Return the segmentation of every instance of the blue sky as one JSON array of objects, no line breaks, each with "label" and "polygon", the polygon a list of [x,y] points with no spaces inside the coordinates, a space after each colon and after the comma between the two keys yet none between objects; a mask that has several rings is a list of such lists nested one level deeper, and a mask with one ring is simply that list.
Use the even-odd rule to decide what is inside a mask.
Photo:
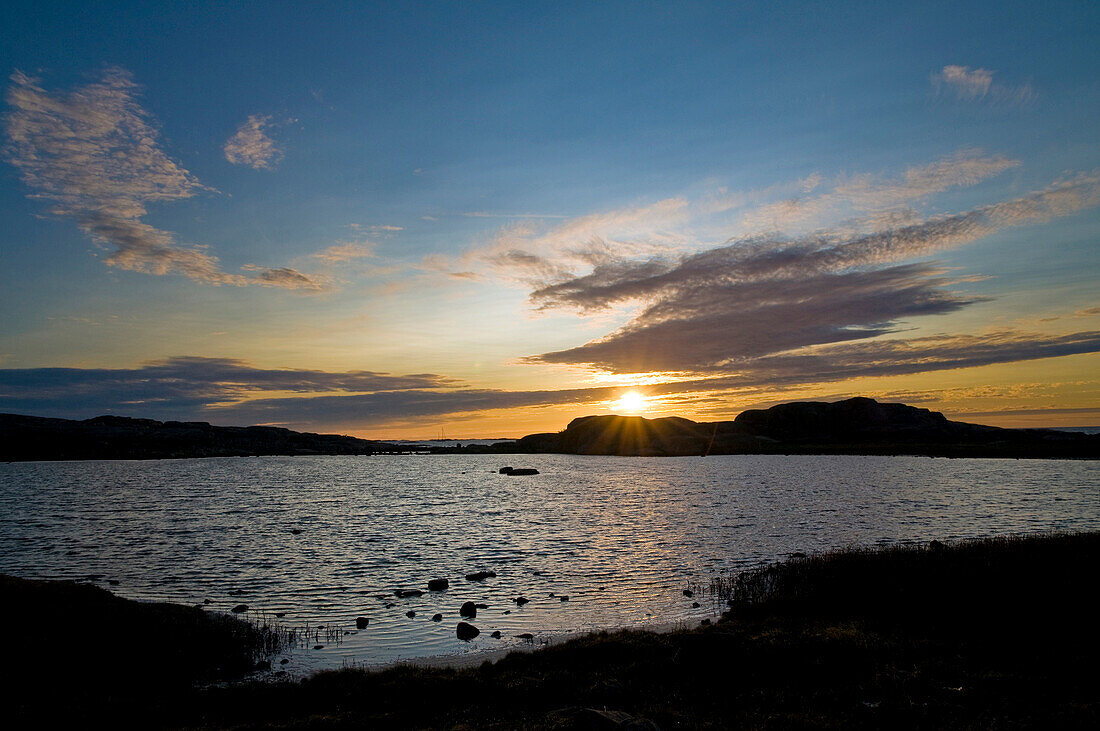
[{"label": "blue sky", "polygon": [[[646,413],[722,418],[763,403],[859,393],[918,403],[986,423],[1092,424],[1100,415],[1097,384],[1100,58],[1095,4],[931,3],[604,3],[186,4],[7,3],[0,12],[0,65],[5,75],[4,158],[0,166],[0,410],[80,418],[102,412],[231,423],[271,423],[368,435],[501,434],[562,427],[573,416],[613,410],[627,388],[649,396]],[[396,379],[393,390],[347,376],[364,371]]]}]

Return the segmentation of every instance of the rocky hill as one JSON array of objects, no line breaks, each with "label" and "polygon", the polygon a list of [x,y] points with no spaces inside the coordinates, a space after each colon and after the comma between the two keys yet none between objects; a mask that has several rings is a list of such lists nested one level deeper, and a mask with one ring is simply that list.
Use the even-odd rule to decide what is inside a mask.
[{"label": "rocky hill", "polygon": [[897,403],[881,403],[869,398],[854,398],[837,402],[792,402],[767,409],[745,411],[732,421],[700,423],[677,417],[651,419],[619,416],[593,416],[574,419],[563,432],[529,435],[517,441],[514,451],[639,456],[767,453],[778,454],[903,454],[948,456],[1100,458],[1100,436],[1041,429],[1018,430],[950,421],[940,413]]},{"label": "rocky hill", "polygon": [[327,454],[368,454],[392,450],[392,445],[345,436],[295,432],[284,428],[258,426],[244,427],[217,427],[205,422],[164,422],[115,416],[102,416],[81,421],[7,414],[0,414],[0,460],[148,459],[194,457]]}]

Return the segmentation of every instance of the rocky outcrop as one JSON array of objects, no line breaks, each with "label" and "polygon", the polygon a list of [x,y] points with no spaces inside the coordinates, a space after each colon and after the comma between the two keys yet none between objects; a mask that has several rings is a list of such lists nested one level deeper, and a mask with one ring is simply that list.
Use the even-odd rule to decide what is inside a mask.
[{"label": "rocky outcrop", "polygon": [[393,445],[346,436],[296,432],[282,428],[261,426],[239,427],[222,427],[203,422],[160,421],[113,416],[101,416],[81,421],[6,414],[0,414],[0,460],[150,459],[204,457],[325,454],[360,455],[396,450]]},{"label": "rocky outcrop", "polygon": [[562,433],[529,435],[515,442],[515,451],[632,456],[683,456],[713,454],[899,454],[968,457],[1100,458],[1100,436],[1046,429],[1008,429],[948,420],[941,413],[897,403],[881,403],[869,398],[858,397],[836,402],[794,402],[765,409],[744,411],[734,421],[699,423],[677,417],[650,419],[641,417],[593,416],[574,419]]}]

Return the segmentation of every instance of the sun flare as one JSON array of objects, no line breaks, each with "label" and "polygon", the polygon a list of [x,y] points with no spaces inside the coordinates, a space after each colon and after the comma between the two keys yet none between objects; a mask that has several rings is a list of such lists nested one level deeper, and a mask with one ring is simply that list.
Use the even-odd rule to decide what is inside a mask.
[{"label": "sun flare", "polygon": [[616,411],[628,413],[637,413],[644,412],[648,406],[648,398],[644,395],[636,391],[628,391],[620,396],[618,400],[613,403],[613,407]]}]

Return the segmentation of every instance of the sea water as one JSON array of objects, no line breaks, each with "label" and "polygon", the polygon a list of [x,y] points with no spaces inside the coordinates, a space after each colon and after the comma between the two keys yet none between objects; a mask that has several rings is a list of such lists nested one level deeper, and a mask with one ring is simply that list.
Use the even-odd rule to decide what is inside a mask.
[{"label": "sea water", "polygon": [[[233,458],[138,461],[0,463],[0,572],[31,578],[87,580],[128,598],[202,605],[212,612],[248,604],[244,617],[281,623],[312,639],[283,655],[292,674],[348,665],[371,666],[429,658],[475,661],[492,653],[597,629],[695,624],[722,611],[721,601],[705,592],[683,595],[733,571],[790,555],[847,547],[1062,530],[1100,530],[1100,462],[1082,461],[833,456],[726,456],[671,458],[590,457],[565,455],[408,455]],[[455,638],[460,606],[465,601],[487,604],[471,622],[483,633],[471,643]],[[514,477],[497,473],[502,465],[538,468],[536,476]],[[431,578],[449,579],[447,591],[426,592]],[[465,574],[483,570],[498,574],[481,582],[466,581]],[[420,597],[397,598],[399,588],[425,590]],[[356,617],[368,618],[368,627],[356,630]]]}]

